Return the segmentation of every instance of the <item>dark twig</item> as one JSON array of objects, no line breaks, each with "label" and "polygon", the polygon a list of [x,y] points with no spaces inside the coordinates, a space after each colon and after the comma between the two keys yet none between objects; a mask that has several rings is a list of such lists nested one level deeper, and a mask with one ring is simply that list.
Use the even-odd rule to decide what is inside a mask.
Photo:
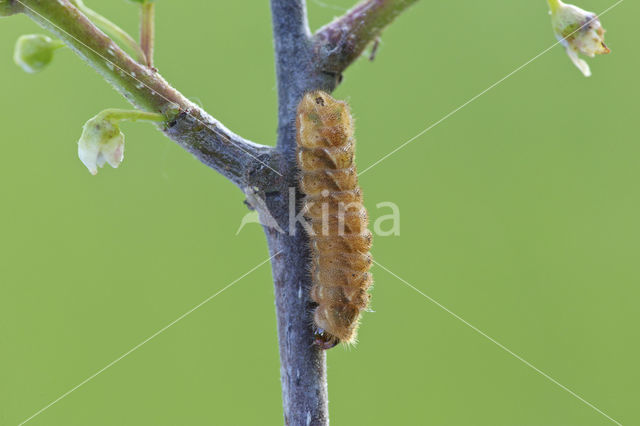
[{"label": "dark twig", "polygon": [[318,60],[322,62],[322,66],[325,71],[340,74],[355,60],[359,57],[368,45],[376,40],[383,30],[387,26],[402,12],[418,0],[365,0],[358,4],[344,15],[318,30],[314,37],[314,47],[317,53]]},{"label": "dark twig", "polygon": [[[271,229],[266,229],[271,253],[283,252],[272,260],[275,289],[284,415],[286,425],[325,425],[329,423],[326,372],[326,354],[313,345],[313,331],[311,326],[309,288],[307,238],[298,226],[294,235],[275,232]],[[288,187],[296,188],[296,166],[293,154],[295,150],[295,113],[297,105],[304,92],[316,88],[317,80],[311,59],[311,39],[307,21],[305,0],[271,0],[279,105],[278,150],[282,155],[282,166]],[[282,229],[288,229],[289,207],[289,191],[268,198],[267,203],[272,214],[280,223]]]}]

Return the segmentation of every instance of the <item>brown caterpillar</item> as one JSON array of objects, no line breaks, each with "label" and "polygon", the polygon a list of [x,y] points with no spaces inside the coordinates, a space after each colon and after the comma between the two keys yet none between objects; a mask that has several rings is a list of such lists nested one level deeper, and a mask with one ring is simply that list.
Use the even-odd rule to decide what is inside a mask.
[{"label": "brown caterpillar", "polygon": [[368,229],[368,214],[362,203],[362,194],[357,182],[357,175],[355,163],[355,145],[353,122],[348,105],[321,91],[306,93],[298,106],[296,123],[297,131],[297,162],[301,173],[299,183],[301,192],[306,195],[303,201],[303,212],[311,224],[308,230],[312,254],[311,271],[312,278],[311,299],[318,304],[313,315],[316,331],[316,342],[322,349],[329,349],[341,342],[355,343],[360,312],[368,306],[370,297],[368,290],[372,283],[372,277],[369,270],[373,260],[369,252],[373,236]]}]

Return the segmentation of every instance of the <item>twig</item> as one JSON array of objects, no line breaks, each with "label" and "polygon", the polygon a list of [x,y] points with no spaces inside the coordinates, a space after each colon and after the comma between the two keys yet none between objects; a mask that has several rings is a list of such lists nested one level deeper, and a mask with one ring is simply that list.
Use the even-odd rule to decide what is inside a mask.
[{"label": "twig", "polygon": [[5,17],[13,15],[18,13],[22,13],[23,9],[21,5],[17,4],[14,0],[0,0],[0,17]]},{"label": "twig", "polygon": [[[276,232],[271,228],[265,228],[271,253],[282,252],[272,260],[276,305],[284,416],[286,425],[327,425],[329,421],[326,373],[326,354],[313,345],[313,335],[309,294],[308,253],[308,243],[305,233],[298,227],[294,235]],[[283,168],[288,187],[296,189],[295,138],[295,113],[297,104],[305,91],[313,89],[317,82],[311,63],[311,41],[304,0],[271,0],[272,20],[275,50],[279,108],[278,151],[282,154]],[[289,191],[266,199],[269,210],[282,229],[289,230]]]},{"label": "twig", "polygon": [[259,145],[244,139],[229,130],[167,83],[159,73],[152,72],[143,64],[138,63],[101,31],[68,0],[49,1],[27,0],[12,0],[12,4],[41,26],[48,30],[70,47],[84,60],[97,71],[132,104],[143,111],[166,113],[178,108],[183,112],[163,131],[204,163],[213,168],[242,188],[261,184],[269,188],[279,183],[280,177],[270,163],[277,160],[277,156],[272,156],[272,148]]},{"label": "twig", "polygon": [[314,47],[325,71],[340,74],[354,61],[359,57],[367,46],[376,40],[383,30],[387,26],[403,11],[418,0],[365,0],[354,7],[344,15],[318,30],[314,37]]},{"label": "twig", "polygon": [[140,45],[146,57],[146,63],[148,67],[153,68],[154,45],[155,37],[155,2],[146,1],[141,6],[141,15],[140,38]]},{"label": "twig", "polygon": [[[342,72],[399,12],[417,0],[371,0],[360,4],[312,38],[309,31],[304,0],[271,0],[272,18],[275,49],[279,110],[278,142],[277,147],[284,163],[281,169],[290,188],[297,188],[295,154],[295,117],[297,105],[305,92],[321,89],[330,92],[339,84]],[[308,273],[309,255],[309,241],[299,225],[293,235],[278,233],[271,228],[265,228],[271,253],[282,252],[272,260],[275,288],[285,425],[329,425],[326,372],[326,354],[314,345],[311,314],[313,306],[309,298],[310,278]],[[288,229],[290,214],[287,195],[280,193],[266,199],[269,210],[282,229]],[[343,37],[364,37],[361,41],[345,44]]]},{"label": "twig", "polygon": [[84,4],[83,0],[73,0],[72,3],[74,3],[79,10],[83,13],[99,27],[107,33],[111,37],[123,43],[129,49],[136,54],[138,62],[145,63],[145,53],[134,39],[125,31],[117,25],[88,7]]}]

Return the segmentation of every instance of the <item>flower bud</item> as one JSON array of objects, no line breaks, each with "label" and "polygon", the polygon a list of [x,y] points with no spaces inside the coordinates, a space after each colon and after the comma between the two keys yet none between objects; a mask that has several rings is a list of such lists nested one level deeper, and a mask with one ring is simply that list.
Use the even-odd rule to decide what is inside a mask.
[{"label": "flower bud", "polygon": [[78,154],[80,159],[93,175],[97,174],[98,168],[107,163],[114,168],[118,168],[124,157],[124,136],[115,120],[110,120],[108,116],[103,113],[100,113],[85,123],[81,137],[78,143]]},{"label": "flower bud", "polygon": [[107,163],[116,169],[124,159],[124,146],[125,138],[119,127],[120,121],[139,121],[162,122],[171,117],[163,114],[143,111],[133,111],[117,109],[106,109],[85,123],[81,137],[78,143],[78,157],[94,176],[98,173],[98,168]]},{"label": "flower bud", "polygon": [[601,54],[606,54],[611,51],[604,42],[604,31],[596,14],[584,10],[574,5],[566,4],[559,0],[548,0],[551,9],[552,21],[552,26],[556,37],[565,48],[568,55],[572,61],[582,72],[587,77],[591,76],[591,72],[587,63],[578,57],[579,52],[589,57]]},{"label": "flower bud", "polygon": [[43,35],[35,34],[24,35],[19,38],[16,43],[14,53],[14,62],[26,72],[31,73],[36,73],[44,69],[52,61],[54,51],[65,45],[62,42]]}]

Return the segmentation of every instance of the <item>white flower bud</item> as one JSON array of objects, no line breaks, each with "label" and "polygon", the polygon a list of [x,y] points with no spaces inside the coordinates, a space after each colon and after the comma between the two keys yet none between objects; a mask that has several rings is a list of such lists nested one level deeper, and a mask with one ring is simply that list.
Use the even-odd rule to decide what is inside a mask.
[{"label": "white flower bud", "polygon": [[125,138],[119,127],[120,121],[138,121],[161,122],[174,116],[142,111],[134,111],[115,109],[106,109],[85,123],[81,137],[78,143],[78,157],[94,176],[98,173],[98,168],[107,163],[116,169],[124,159],[124,146]]},{"label": "white flower bud", "polygon": [[64,46],[62,42],[43,35],[35,34],[25,35],[19,37],[16,43],[14,53],[14,62],[26,72],[31,73],[36,73],[42,70],[52,61],[54,51]]},{"label": "white flower bud", "polygon": [[574,5],[566,4],[559,0],[548,0],[551,10],[553,31],[556,37],[565,48],[568,55],[572,61],[582,72],[587,77],[591,76],[591,72],[587,63],[578,57],[579,52],[589,57],[601,54],[606,54],[611,51],[604,42],[604,31],[596,14],[584,10]]},{"label": "white flower bud", "polygon": [[81,137],[78,143],[78,154],[80,159],[93,175],[97,174],[98,168],[107,163],[114,168],[118,168],[124,157],[124,135],[121,131],[116,121],[110,120],[104,113],[100,113],[85,123]]}]

